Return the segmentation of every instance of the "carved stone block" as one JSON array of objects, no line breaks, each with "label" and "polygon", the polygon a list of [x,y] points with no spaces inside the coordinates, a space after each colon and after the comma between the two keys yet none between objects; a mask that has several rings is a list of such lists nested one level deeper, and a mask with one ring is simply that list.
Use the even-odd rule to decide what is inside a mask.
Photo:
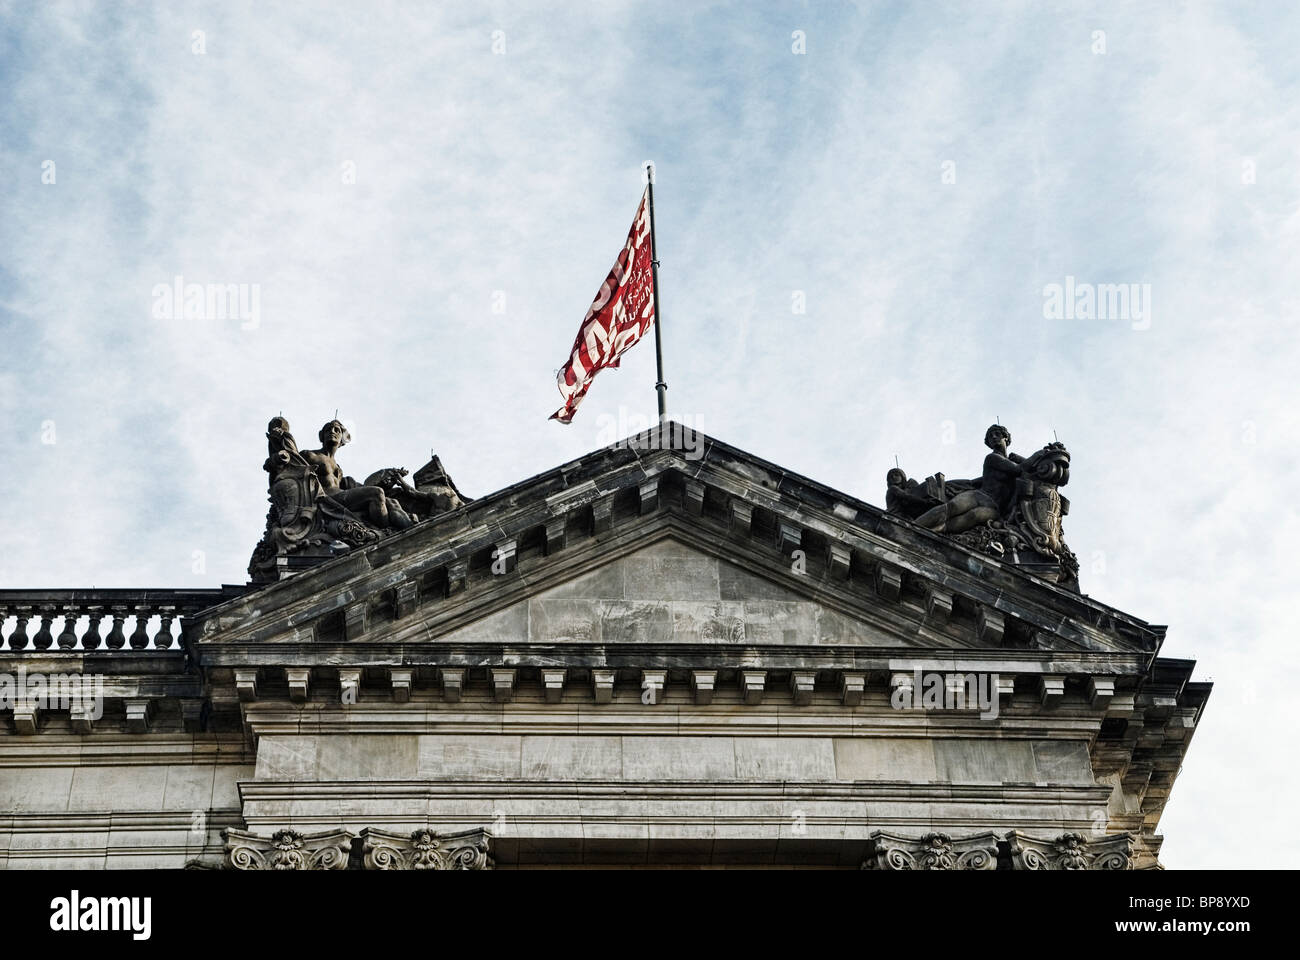
[{"label": "carved stone block", "polygon": [[684,508],[688,514],[700,516],[703,512],[705,493],[705,487],[703,482],[687,477],[684,481],[684,493],[683,502]]},{"label": "carved stone block", "polygon": [[612,526],[613,495],[606,495],[592,502],[592,526],[593,534],[600,534],[608,531]]},{"label": "carved stone block", "polygon": [[864,696],[866,681],[866,677],[864,673],[846,671],[841,674],[841,698],[844,706],[855,707],[861,704]]},{"label": "carved stone block", "polygon": [[544,526],[545,530],[546,552],[548,556],[552,555],[563,549],[566,545],[567,515],[561,515],[547,520]]},{"label": "carved stone block", "polygon": [[981,605],[978,611],[976,623],[977,627],[977,636],[980,642],[989,646],[997,646],[1001,643],[1005,628],[1005,621],[1002,614]]},{"label": "carved stone block", "polygon": [[713,670],[693,670],[692,675],[692,685],[694,692],[696,705],[706,705],[712,702],[715,687],[717,672]]},{"label": "carved stone block", "polygon": [[1065,678],[1061,676],[1044,675],[1040,677],[1041,691],[1041,703],[1046,708],[1053,708],[1059,705],[1064,696],[1065,684]]},{"label": "carved stone block", "polygon": [[221,831],[225,841],[225,867],[237,870],[342,870],[348,867],[352,836],[348,831],[337,830],[306,834],[287,829],[276,831],[270,838],[232,828]]},{"label": "carved stone block", "polygon": [[440,671],[444,701],[453,702],[459,702],[461,698],[465,670],[456,668],[442,668]]},{"label": "carved stone block", "polygon": [[418,605],[419,586],[416,580],[400,582],[395,589],[394,614],[395,618],[400,619],[410,615]]},{"label": "carved stone block", "polygon": [[592,669],[592,679],[595,702],[599,704],[605,704],[611,702],[615,683],[615,671],[607,669]]},{"label": "carved stone block", "polygon": [[491,681],[493,690],[494,700],[499,703],[507,703],[512,699],[516,680],[516,670],[508,668],[496,668],[491,670]]},{"label": "carved stone block", "polygon": [[990,832],[954,839],[947,834],[935,832],[912,838],[876,831],[870,835],[871,851],[862,865],[862,869],[889,870],[995,870],[997,866],[998,835]]},{"label": "carved stone block", "polygon": [[929,587],[926,592],[926,605],[927,615],[940,624],[947,623],[952,613],[954,598],[952,592],[936,587]]},{"label": "carved stone block", "polygon": [[811,703],[814,690],[816,675],[815,671],[791,671],[791,688],[794,700],[797,705],[806,705]]},{"label": "carved stone block", "polygon": [[639,512],[643,515],[654,511],[658,507],[660,476],[655,476],[644,481],[638,486],[639,498]]},{"label": "carved stone block", "polygon": [[285,671],[289,689],[289,694],[291,701],[299,703],[306,702],[309,692],[310,668],[304,667],[287,667]]},{"label": "carved stone block", "polygon": [[517,567],[517,539],[509,539],[497,543],[493,548],[491,570],[494,575],[505,575],[514,571]]},{"label": "carved stone block", "polygon": [[730,500],[730,527],[733,533],[745,536],[749,535],[752,529],[752,505],[740,498],[733,496]]},{"label": "carved stone block", "polygon": [[895,601],[900,600],[902,581],[902,571],[884,564],[875,564],[875,581],[877,593],[886,600]]},{"label": "carved stone block", "polygon": [[663,700],[667,677],[667,671],[660,669],[647,670],[642,669],[642,702],[652,706],[659,703]]},{"label": "carved stone block", "polygon": [[236,668],[234,672],[236,690],[239,701],[250,702],[257,699],[257,669],[240,669]]},{"label": "carved stone block", "polygon": [[554,669],[542,669],[541,674],[542,684],[546,702],[555,704],[562,701],[567,671],[561,667]]},{"label": "carved stone block", "polygon": [[363,638],[368,625],[369,608],[367,601],[363,600],[349,605],[344,610],[345,641],[357,641]]},{"label": "carved stone block", "polygon": [[124,701],[124,705],[126,717],[126,729],[132,733],[147,733],[149,726],[153,701],[146,698],[132,698]]},{"label": "carved stone block", "polygon": [[494,865],[490,852],[490,836],[482,828],[441,836],[428,829],[418,830],[406,835],[368,827],[358,836],[362,844],[364,868],[368,870],[490,870]]},{"label": "carved stone block", "polygon": [[1094,709],[1107,710],[1114,695],[1115,683],[1114,678],[1089,677],[1089,694],[1090,702]]},{"label": "carved stone block", "polygon": [[852,551],[847,545],[832,541],[828,543],[828,566],[833,577],[840,580],[847,580],[850,574]]},{"label": "carved stone block", "polygon": [[395,702],[409,702],[411,696],[413,685],[414,671],[409,668],[390,668],[389,673],[390,684]]},{"label": "carved stone block", "polygon": [[15,703],[13,710],[15,732],[20,735],[34,735],[39,727],[39,707],[35,700],[25,700]]},{"label": "carved stone block", "polygon": [[1028,870],[1132,870],[1133,837],[1126,833],[1090,840],[1080,833],[1064,833],[1053,839],[1035,838],[1014,830],[1006,834],[1014,869]]},{"label": "carved stone block", "polygon": [[450,561],[447,568],[448,582],[447,590],[449,597],[454,596],[464,591],[466,587],[468,574],[468,560],[464,558],[458,558]]},{"label": "carved stone block", "polygon": [[358,702],[360,697],[361,678],[362,672],[360,668],[339,668],[339,675],[341,698],[341,702],[345,704],[353,704]]},{"label": "carved stone block", "polygon": [[782,555],[789,556],[794,551],[801,548],[802,540],[802,530],[798,525],[783,519],[778,519],[776,527],[777,548]]}]

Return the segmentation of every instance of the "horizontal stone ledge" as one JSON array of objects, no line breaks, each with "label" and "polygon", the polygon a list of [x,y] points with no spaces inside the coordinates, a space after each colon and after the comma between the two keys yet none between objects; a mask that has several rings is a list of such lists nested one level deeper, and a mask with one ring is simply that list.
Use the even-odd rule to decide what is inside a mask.
[{"label": "horizontal stone ledge", "polygon": [[[1052,819],[1059,819],[1061,803],[1079,807],[1081,821],[1089,822],[1096,812],[1083,809],[1090,804],[1105,803],[1114,788],[1103,784],[968,783],[895,781],[773,780],[710,779],[706,780],[625,779],[597,780],[501,778],[473,780],[392,780],[342,781],[325,780],[246,780],[239,783],[246,816],[254,813],[248,804],[285,802],[335,804],[341,801],[390,803],[400,800],[440,801],[483,800],[494,803],[540,800],[573,800],[650,801],[659,800],[784,802],[788,800],[838,802],[923,802],[973,804],[1039,803]],[[858,808],[851,816],[866,817],[870,811]],[[326,811],[337,819],[337,808]]]},{"label": "horizontal stone ledge", "polygon": [[[647,640],[556,638],[535,637],[504,627],[497,636],[471,640],[422,637],[398,639],[371,636],[367,640],[327,642],[287,639],[202,644],[197,647],[197,664],[206,667],[281,664],[302,660],[352,665],[421,663],[432,657],[468,657],[501,656],[503,652],[525,659],[560,658],[569,661],[604,655],[681,657],[714,655],[735,649],[737,642],[725,639],[676,638]],[[1135,651],[1079,650],[1049,650],[1004,647],[986,648],[965,646],[938,638],[925,645],[924,638],[898,633],[892,643],[888,629],[865,624],[860,632],[832,641],[809,636],[794,641],[747,636],[742,645],[765,657],[809,657],[840,661],[861,659],[993,663],[1015,663],[1046,672],[1090,672],[1102,676],[1130,676],[1144,673],[1151,656]],[[177,651],[146,651],[147,659],[177,655]],[[55,659],[66,654],[41,654]],[[642,601],[653,607],[657,601]]]}]

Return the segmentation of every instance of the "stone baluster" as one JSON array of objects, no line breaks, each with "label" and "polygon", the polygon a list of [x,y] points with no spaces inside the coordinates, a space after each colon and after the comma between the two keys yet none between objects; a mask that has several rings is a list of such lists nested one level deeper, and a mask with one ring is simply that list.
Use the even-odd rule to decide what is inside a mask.
[{"label": "stone baluster", "polygon": [[9,650],[14,651],[27,650],[29,641],[27,633],[27,626],[32,616],[32,606],[15,606],[12,611],[18,619],[14,630],[9,639]]},{"label": "stone baluster", "polygon": [[102,641],[99,631],[99,627],[105,616],[103,612],[104,608],[102,604],[93,604],[86,604],[85,611],[89,618],[88,627],[82,638],[82,649],[87,652],[99,649]]},{"label": "stone baluster", "polygon": [[123,628],[128,608],[124,605],[111,605],[110,610],[112,626],[105,640],[106,645],[109,650],[114,651],[124,648],[126,644],[126,640]]},{"label": "stone baluster", "polygon": [[63,616],[63,624],[57,640],[58,649],[67,650],[75,649],[77,643],[76,628],[81,615],[77,606],[65,605],[62,610]]},{"label": "stone baluster", "polygon": [[32,641],[36,650],[46,651],[51,649],[54,644],[51,628],[57,607],[52,604],[42,604],[37,609],[36,617],[39,622],[39,628]]},{"label": "stone baluster", "polygon": [[151,609],[147,606],[138,605],[133,608],[135,616],[135,626],[127,642],[130,649],[135,650],[143,650],[147,648],[149,641],[147,630],[147,624],[152,615]]},{"label": "stone baluster", "polygon": [[179,638],[173,636],[172,625],[177,616],[175,607],[162,605],[159,609],[160,617],[160,624],[158,632],[154,635],[154,644],[156,649],[180,649]]},{"label": "stone baluster", "polygon": [[0,604],[0,649],[8,649],[8,639],[4,637],[4,628],[9,615],[9,608]]}]

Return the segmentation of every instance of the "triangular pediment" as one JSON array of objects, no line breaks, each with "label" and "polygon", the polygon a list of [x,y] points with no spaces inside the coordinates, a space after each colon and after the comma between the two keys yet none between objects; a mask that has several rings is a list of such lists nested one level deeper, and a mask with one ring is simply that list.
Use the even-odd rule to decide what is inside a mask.
[{"label": "triangular pediment", "polygon": [[882,510],[710,439],[693,449],[644,449],[644,438],[600,451],[208,611],[200,644],[361,643],[398,648],[414,644],[560,647],[616,645],[899,651],[984,650],[1011,656],[1147,654],[1159,644],[1161,630],[953,543]]},{"label": "triangular pediment", "polygon": [[666,646],[797,647],[801,646],[914,647],[928,644],[919,637],[870,623],[818,601],[810,590],[801,590],[757,573],[720,555],[668,535],[621,555],[611,555],[599,566],[513,603],[476,621],[436,634],[439,644],[526,643],[538,646],[578,644],[622,644]]}]

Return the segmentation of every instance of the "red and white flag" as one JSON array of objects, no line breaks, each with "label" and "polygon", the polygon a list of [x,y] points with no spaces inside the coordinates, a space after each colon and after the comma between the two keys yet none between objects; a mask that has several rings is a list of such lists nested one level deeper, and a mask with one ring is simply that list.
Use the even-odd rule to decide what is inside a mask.
[{"label": "red and white flag", "polygon": [[625,245],[586,314],[573,345],[570,357],[558,373],[557,384],[565,404],[550,417],[566,424],[570,422],[597,373],[604,368],[618,368],[620,356],[647,333],[655,319],[656,308],[653,291],[651,224],[648,187],[641,200]]}]

